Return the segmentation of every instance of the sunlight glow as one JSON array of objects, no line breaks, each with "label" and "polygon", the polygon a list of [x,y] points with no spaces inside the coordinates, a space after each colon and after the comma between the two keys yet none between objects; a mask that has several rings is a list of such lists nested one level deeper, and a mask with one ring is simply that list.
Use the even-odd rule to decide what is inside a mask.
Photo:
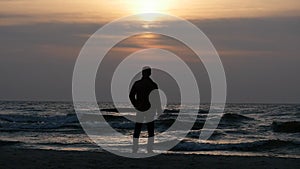
[{"label": "sunlight glow", "polygon": [[[130,9],[130,10],[133,14],[150,13],[168,13],[170,9],[172,2],[171,4],[171,0],[131,0],[128,5]],[[152,15],[143,15],[143,16],[141,19],[148,21],[150,21],[157,20],[156,16]]]},{"label": "sunlight glow", "polygon": [[132,10],[137,13],[148,13],[163,12],[167,12],[168,8],[168,7],[170,4],[170,0],[136,0],[131,3],[133,9]]},{"label": "sunlight glow", "polygon": [[[178,16],[187,19],[195,20],[210,19],[237,18],[277,17],[287,17],[291,16],[296,17],[300,16],[300,0],[287,0],[283,1],[275,0],[246,0],[241,3],[237,0],[191,0],[187,1],[179,0],[113,0],[109,1],[105,0],[91,0],[87,1],[77,0],[21,0],[0,0],[0,25],[18,25],[36,23],[51,23],[55,22],[72,23],[90,23],[109,22],[115,19],[129,15],[145,13],[163,13]],[[145,15],[140,19],[147,21],[159,21],[163,19]],[[276,3],[271,3],[271,1],[276,1]]]}]

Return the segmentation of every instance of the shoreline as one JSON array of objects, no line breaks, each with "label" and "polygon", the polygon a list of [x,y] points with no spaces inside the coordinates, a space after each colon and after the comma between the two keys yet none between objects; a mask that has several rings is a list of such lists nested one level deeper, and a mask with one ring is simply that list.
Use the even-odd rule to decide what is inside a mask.
[{"label": "shoreline", "polygon": [[294,158],[273,157],[237,156],[204,155],[161,154],[153,157],[142,159],[133,159],[122,157],[106,152],[93,152],[71,151],[44,150],[34,149],[20,149],[8,147],[0,147],[1,152],[0,159],[0,164],[1,168],[9,169],[10,168],[20,168],[24,169],[31,168],[70,168],[74,169],[85,168],[145,168],[178,168],[207,168],[211,169],[215,168],[234,169],[238,169],[242,168],[247,169],[273,168],[280,169],[293,169],[300,165],[300,159]]}]

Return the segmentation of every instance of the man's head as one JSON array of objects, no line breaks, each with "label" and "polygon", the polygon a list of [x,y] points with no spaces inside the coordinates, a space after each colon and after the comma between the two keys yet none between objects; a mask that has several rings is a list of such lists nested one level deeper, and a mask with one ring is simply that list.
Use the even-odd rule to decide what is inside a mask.
[{"label": "man's head", "polygon": [[145,66],[144,68],[143,66],[142,75],[144,77],[150,77],[151,73],[151,68],[149,66]]}]

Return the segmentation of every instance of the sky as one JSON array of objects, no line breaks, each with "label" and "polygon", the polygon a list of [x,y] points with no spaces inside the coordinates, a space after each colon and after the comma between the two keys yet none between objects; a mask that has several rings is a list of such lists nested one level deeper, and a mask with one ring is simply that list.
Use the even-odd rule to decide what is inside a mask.
[{"label": "sky", "polygon": [[[84,44],[92,34],[104,25],[120,17],[146,12],[161,12],[178,16],[190,21],[203,31],[214,45],[220,56],[226,74],[228,91],[227,100],[234,103],[300,103],[300,81],[299,77],[300,67],[299,47],[300,41],[300,0],[292,0],[200,0],[181,1],[173,0],[154,0],[150,1],[130,0],[126,1],[122,0],[92,0],[88,1],[78,0],[1,0],[0,8],[0,100],[9,100],[68,101],[72,100],[72,75],[75,63],[81,49]],[[150,37],[136,36],[121,43],[108,55],[112,58],[134,51],[149,47],[161,46],[174,52],[180,44],[166,37],[154,36]],[[199,82],[201,86],[201,96],[205,102],[209,102],[210,92],[207,77],[200,78]],[[109,92],[96,88],[97,98],[101,101],[106,101]],[[108,82],[105,77],[97,77],[96,85]],[[199,75],[203,72],[203,68],[199,68]],[[188,50],[183,54],[188,56]]]}]

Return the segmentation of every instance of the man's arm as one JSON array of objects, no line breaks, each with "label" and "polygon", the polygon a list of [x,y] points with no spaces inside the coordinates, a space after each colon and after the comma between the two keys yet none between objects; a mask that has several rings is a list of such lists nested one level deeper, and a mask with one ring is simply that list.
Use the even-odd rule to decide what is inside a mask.
[{"label": "man's arm", "polygon": [[157,84],[156,86],[156,90],[155,88],[153,92],[155,105],[157,107],[155,107],[157,115],[158,116],[160,116],[163,112],[161,105],[161,102],[159,92]]},{"label": "man's arm", "polygon": [[136,85],[135,82],[130,91],[130,92],[129,96],[130,100],[134,107],[136,106],[136,95],[137,93],[136,89]]}]

